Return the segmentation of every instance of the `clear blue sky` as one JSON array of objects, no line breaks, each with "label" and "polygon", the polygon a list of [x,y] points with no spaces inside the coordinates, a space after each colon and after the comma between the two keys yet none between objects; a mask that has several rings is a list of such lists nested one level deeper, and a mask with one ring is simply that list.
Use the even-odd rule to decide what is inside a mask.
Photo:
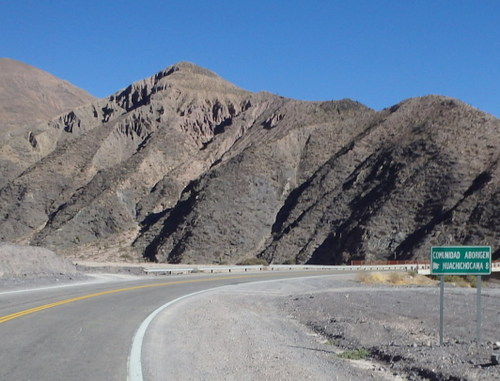
[{"label": "clear blue sky", "polygon": [[500,0],[364,0],[274,0],[213,0],[207,1],[171,0],[0,0],[0,56],[19,60],[47,71],[76,85],[99,97],[104,97],[179,61],[190,61],[213,71],[238,86],[253,91],[264,90],[284,96],[304,100],[325,100],[351,98],[378,110],[410,97],[432,94],[448,95],[500,117]]}]

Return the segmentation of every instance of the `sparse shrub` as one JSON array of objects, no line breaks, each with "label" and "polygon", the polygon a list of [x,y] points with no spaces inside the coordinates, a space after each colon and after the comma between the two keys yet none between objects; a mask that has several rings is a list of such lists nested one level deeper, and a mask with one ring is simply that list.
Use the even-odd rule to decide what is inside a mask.
[{"label": "sparse shrub", "polygon": [[268,262],[265,260],[261,258],[254,258],[256,257],[252,258],[245,259],[237,263],[236,265],[246,266],[255,265],[259,265],[268,266]]},{"label": "sparse shrub", "polygon": [[406,273],[411,277],[415,277],[419,275],[417,271],[415,270],[411,270]]},{"label": "sparse shrub", "polygon": [[132,261],[133,259],[133,258],[130,254],[126,253],[125,254],[121,254],[120,257],[123,260],[128,261]]},{"label": "sparse shrub", "polygon": [[337,346],[338,346],[339,343],[338,342],[336,339],[331,338],[329,339],[325,342],[326,345]]},{"label": "sparse shrub", "polygon": [[343,352],[338,355],[339,357],[351,360],[357,360],[364,359],[370,356],[370,352],[368,350],[361,348],[363,349],[359,349],[348,351]]},{"label": "sparse shrub", "polygon": [[289,258],[291,259],[287,259],[281,264],[286,265],[295,265],[296,263],[295,259]]}]

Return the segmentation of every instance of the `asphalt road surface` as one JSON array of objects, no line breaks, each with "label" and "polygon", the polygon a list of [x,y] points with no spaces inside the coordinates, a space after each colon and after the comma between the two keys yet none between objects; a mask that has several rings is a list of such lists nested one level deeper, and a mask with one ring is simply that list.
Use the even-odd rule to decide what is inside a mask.
[{"label": "asphalt road surface", "polygon": [[26,291],[0,291],[0,380],[35,380],[39,381],[72,380],[125,380],[129,377],[128,361],[134,336],[143,322],[151,313],[167,303],[185,295],[225,285],[264,280],[316,275],[324,275],[325,272],[271,272],[255,274],[202,275],[158,277],[119,280],[97,283],[87,283],[54,288],[43,288]]}]

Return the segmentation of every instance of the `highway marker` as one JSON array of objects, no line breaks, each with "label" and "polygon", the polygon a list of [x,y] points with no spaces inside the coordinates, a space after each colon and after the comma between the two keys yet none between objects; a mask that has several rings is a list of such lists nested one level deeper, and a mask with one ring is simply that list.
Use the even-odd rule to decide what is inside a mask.
[{"label": "highway marker", "polygon": [[440,275],[440,310],[439,343],[443,346],[444,326],[444,275],[476,275],[476,286],[477,290],[476,301],[476,340],[478,344],[481,339],[481,322],[482,318],[481,311],[481,297],[482,275],[490,275],[492,267],[491,260],[491,246],[443,246],[439,247],[431,247],[430,257],[431,267],[431,275]]}]

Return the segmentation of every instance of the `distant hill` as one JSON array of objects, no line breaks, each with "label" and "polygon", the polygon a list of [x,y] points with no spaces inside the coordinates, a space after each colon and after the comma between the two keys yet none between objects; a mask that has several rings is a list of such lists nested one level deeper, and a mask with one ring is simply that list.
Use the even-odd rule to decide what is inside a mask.
[{"label": "distant hill", "polygon": [[0,58],[0,123],[2,131],[5,127],[27,126],[39,122],[46,121],[62,113],[78,106],[96,100],[96,98],[66,81],[59,79],[48,73],[34,67],[18,61],[6,58]]},{"label": "distant hill", "polygon": [[45,122],[32,137],[32,150],[39,150],[39,160],[0,188],[0,240],[45,246],[62,253],[93,259],[114,259],[144,256],[147,260],[192,263],[234,263],[257,256],[274,263],[345,263],[353,259],[426,259],[431,245],[466,244],[490,244],[498,257],[500,210],[499,166],[500,120],[452,98],[433,95],[410,99],[378,112],[354,101],[308,102],[242,90],[209,71],[190,63],[180,62],[103,100],[97,100]]},{"label": "distant hill", "polygon": [[97,99],[84,91],[48,73],[34,67],[18,61],[6,58],[0,58],[0,164],[4,169],[9,168],[8,174],[4,173],[6,177],[0,180],[0,186],[9,178],[23,170],[37,159],[33,157],[33,153],[29,151],[30,139],[38,124],[83,104],[96,100]]}]

